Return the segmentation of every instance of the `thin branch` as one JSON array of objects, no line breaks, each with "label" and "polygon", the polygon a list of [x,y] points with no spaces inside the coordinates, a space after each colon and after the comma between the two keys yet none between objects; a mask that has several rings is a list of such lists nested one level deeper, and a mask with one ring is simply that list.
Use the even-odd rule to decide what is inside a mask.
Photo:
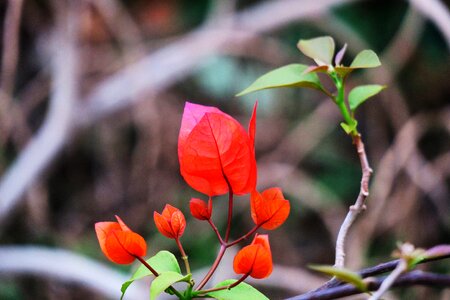
[{"label": "thin branch", "polygon": [[[399,259],[394,260],[383,263],[370,267],[361,270],[357,272],[362,278],[365,278],[382,274],[389,272],[395,269],[398,265],[400,261]],[[320,287],[312,291],[308,292],[308,294],[312,294],[318,291],[328,289],[339,286],[345,283],[335,278],[329,281]],[[450,253],[444,252],[437,254],[433,254],[426,258],[420,261],[418,264],[421,264],[444,259],[450,258]],[[428,253],[434,252],[434,249],[438,249],[441,247],[447,245],[439,245],[428,249]]]},{"label": "thin branch", "polygon": [[369,194],[369,182],[371,175],[373,171],[369,165],[364,145],[359,134],[355,136],[354,135],[353,139],[360,161],[362,172],[362,177],[361,182],[360,191],[355,204],[351,206],[347,215],[339,230],[338,237],[336,243],[336,251],[335,266],[340,268],[344,267],[345,261],[345,241],[349,229],[356,219],[359,214],[365,209],[365,201]]},{"label": "thin branch", "polygon": [[[437,274],[419,271],[413,271],[399,277],[393,284],[392,287],[398,287],[415,286],[420,285],[434,287],[450,287],[450,275]],[[317,300],[336,299],[338,298],[362,293],[362,291],[350,284],[346,284],[324,290],[321,290],[314,293],[310,293],[289,298],[286,300]],[[371,279],[367,279],[367,288],[371,291],[379,289],[386,277]]]},{"label": "thin branch", "polygon": [[392,273],[387,276],[383,281],[378,289],[369,299],[370,300],[377,300],[381,298],[383,294],[387,292],[389,290],[402,274],[408,270],[408,265],[406,260],[405,259],[401,259]]}]

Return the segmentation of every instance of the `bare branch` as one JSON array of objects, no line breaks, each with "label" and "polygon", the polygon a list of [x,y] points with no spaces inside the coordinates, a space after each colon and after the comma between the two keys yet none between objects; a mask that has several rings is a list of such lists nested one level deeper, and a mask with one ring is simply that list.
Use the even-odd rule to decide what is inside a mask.
[{"label": "bare branch", "polygon": [[371,175],[373,171],[369,165],[364,145],[361,139],[361,135],[353,136],[353,141],[357,150],[360,161],[362,172],[362,177],[361,182],[360,191],[355,204],[351,206],[347,215],[339,230],[338,237],[336,243],[336,251],[335,266],[340,268],[344,267],[345,259],[345,240],[349,229],[358,216],[365,208],[365,201],[369,194],[369,183]]},{"label": "bare branch", "polygon": [[[400,287],[420,285],[434,287],[450,287],[450,275],[446,275],[417,271],[413,271],[399,277],[391,287]],[[335,287],[315,292],[316,293],[310,293],[289,298],[286,300],[308,300],[312,299],[317,300],[334,299],[363,293],[357,288],[350,284],[346,284]],[[380,278],[372,279],[367,279],[367,286],[370,291],[377,290],[386,278],[385,276]]]}]

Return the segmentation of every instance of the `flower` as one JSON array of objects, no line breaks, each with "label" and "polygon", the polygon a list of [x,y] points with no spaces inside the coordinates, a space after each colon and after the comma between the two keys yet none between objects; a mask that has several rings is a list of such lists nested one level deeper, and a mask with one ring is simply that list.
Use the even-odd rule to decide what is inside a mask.
[{"label": "flower", "polygon": [[192,198],[190,201],[190,209],[191,213],[196,219],[203,220],[208,220],[211,218],[212,210],[212,199],[210,198],[207,205],[205,201],[197,198]]},{"label": "flower", "polygon": [[266,190],[261,193],[257,191],[252,192],[250,201],[251,203],[251,215],[253,220],[256,225],[260,225],[263,229],[271,230],[275,229],[283,224],[287,218],[289,214],[290,210],[290,205],[289,201],[285,199],[280,188],[275,187]]},{"label": "flower", "polygon": [[130,230],[122,220],[116,215],[117,222],[97,222],[95,225],[95,230],[102,251],[108,259],[117,264],[131,264],[137,256],[140,257],[145,256],[147,248],[146,243],[142,236]]},{"label": "flower", "polygon": [[154,214],[154,221],[158,230],[160,231],[160,233],[169,238],[175,239],[179,239],[183,235],[186,225],[185,218],[183,214],[179,209],[172,206],[167,203],[161,214],[155,211]]},{"label": "flower", "polygon": [[255,238],[251,244],[241,249],[237,254],[234,259],[233,267],[235,272],[238,274],[242,274],[249,275],[254,278],[258,279],[267,278],[271,273],[273,268],[272,257],[268,237],[268,235],[260,235],[256,234]]},{"label": "flower", "polygon": [[181,174],[187,183],[194,189],[209,196],[221,195],[227,193],[231,187],[233,193],[240,195],[249,193],[255,189],[256,183],[256,163],[254,151],[256,112],[256,103],[251,117],[248,134],[235,119],[216,108],[212,107],[199,105],[187,102],[184,109],[178,142],[178,152]]}]

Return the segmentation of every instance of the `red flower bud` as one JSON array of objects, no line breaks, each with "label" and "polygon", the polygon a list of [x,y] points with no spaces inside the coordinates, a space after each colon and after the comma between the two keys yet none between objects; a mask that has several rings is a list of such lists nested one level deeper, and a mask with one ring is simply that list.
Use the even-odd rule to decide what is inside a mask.
[{"label": "red flower bud", "polygon": [[138,234],[130,230],[120,218],[116,215],[117,222],[97,222],[95,225],[95,230],[102,251],[108,259],[117,264],[129,264],[133,262],[136,256],[140,257],[145,256],[147,247],[145,240]]},{"label": "red flower bud", "polygon": [[289,201],[285,199],[280,188],[271,188],[260,193],[255,190],[251,195],[251,214],[252,218],[256,225],[261,225],[261,227],[268,230],[272,230],[280,226],[284,223],[288,216],[290,211],[290,205]]},{"label": "red flower bud", "polygon": [[183,234],[186,226],[185,218],[183,214],[179,209],[172,206],[167,203],[164,209],[161,214],[154,212],[154,221],[158,230],[160,231],[160,233],[169,238],[176,239],[180,238]]},{"label": "red flower bud", "polygon": [[243,248],[238,252],[234,259],[233,267],[235,272],[238,274],[247,274],[254,278],[259,279],[265,278],[269,276],[272,272],[273,266],[272,261],[272,257],[268,237],[268,235],[259,235],[257,234],[253,241],[250,245]]},{"label": "red flower bud", "polygon": [[212,210],[212,199],[210,198],[207,205],[205,201],[197,198],[192,198],[190,201],[190,209],[191,213],[196,219],[203,220],[208,220],[211,218]]}]

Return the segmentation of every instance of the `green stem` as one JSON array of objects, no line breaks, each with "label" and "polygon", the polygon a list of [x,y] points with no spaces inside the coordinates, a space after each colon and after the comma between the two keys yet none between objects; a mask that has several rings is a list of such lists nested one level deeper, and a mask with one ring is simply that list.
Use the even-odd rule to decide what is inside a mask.
[{"label": "green stem", "polygon": [[190,274],[191,272],[189,263],[188,258],[179,239],[180,238],[176,238],[175,240],[179,249],[183,260],[185,265],[185,267],[187,274]]},{"label": "green stem", "polygon": [[345,101],[345,86],[344,79],[343,79],[336,73],[332,73],[334,74],[330,74],[330,75],[332,79],[335,84],[337,91],[337,96],[334,97],[334,100],[338,107],[347,125],[354,128],[350,133],[351,137],[356,136],[359,134],[356,128],[356,121],[351,115]]}]

